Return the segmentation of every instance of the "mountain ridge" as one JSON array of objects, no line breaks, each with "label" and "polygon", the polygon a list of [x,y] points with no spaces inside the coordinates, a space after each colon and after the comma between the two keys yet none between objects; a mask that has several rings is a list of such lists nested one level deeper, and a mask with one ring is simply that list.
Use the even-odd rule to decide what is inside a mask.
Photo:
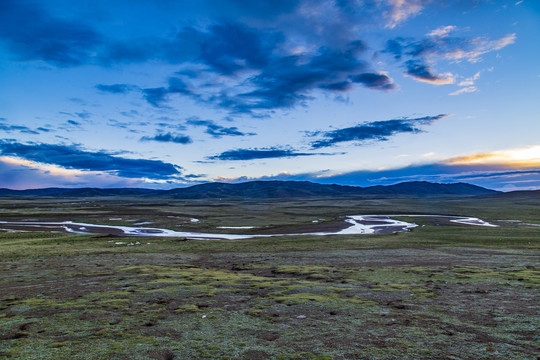
[{"label": "mountain ridge", "polygon": [[394,195],[429,196],[441,195],[466,196],[492,195],[500,192],[467,183],[453,183],[447,184],[419,181],[403,182],[391,185],[380,185],[365,187],[331,184],[322,184],[305,181],[274,181],[251,181],[233,184],[219,182],[205,183],[183,188],[176,188],[168,190],[158,190],[142,188],[58,188],[54,187],[48,188],[21,190],[15,190],[0,188],[0,196],[37,196],[70,197],[123,196],[148,196],[169,197],[177,199],[243,198],[292,198],[326,196]]}]

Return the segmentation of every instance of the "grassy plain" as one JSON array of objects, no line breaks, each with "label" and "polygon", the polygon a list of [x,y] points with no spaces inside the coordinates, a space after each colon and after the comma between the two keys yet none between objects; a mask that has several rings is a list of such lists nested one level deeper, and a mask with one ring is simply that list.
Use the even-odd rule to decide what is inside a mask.
[{"label": "grassy plain", "polygon": [[424,225],[400,234],[332,236],[282,236],[244,240],[199,241],[168,238],[132,238],[35,232],[0,232],[0,359],[473,359],[536,359],[539,352],[540,227],[523,226],[512,220],[540,224],[540,199],[401,198],[316,199],[239,201],[223,200],[171,200],[134,198],[40,199],[0,199],[0,220],[78,221],[97,224],[153,226],[183,231],[237,232],[241,230],[215,229],[221,226],[256,226],[252,233],[271,233],[339,229],[345,215],[368,214],[435,214],[475,216],[502,226],[493,228],[452,224],[429,218],[403,218]]}]

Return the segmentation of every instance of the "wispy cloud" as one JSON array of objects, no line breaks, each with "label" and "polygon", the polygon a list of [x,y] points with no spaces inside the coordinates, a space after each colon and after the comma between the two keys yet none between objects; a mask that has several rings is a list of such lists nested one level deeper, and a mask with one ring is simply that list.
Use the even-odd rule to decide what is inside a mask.
[{"label": "wispy cloud", "polygon": [[457,90],[453,92],[449,93],[449,95],[454,96],[459,95],[465,93],[470,93],[478,91],[478,89],[474,86],[469,86]]},{"label": "wispy cloud", "polygon": [[314,149],[332,146],[339,143],[354,141],[358,143],[364,143],[367,141],[387,141],[389,137],[399,133],[415,133],[423,131],[418,127],[424,125],[429,125],[433,122],[448,116],[448,114],[439,114],[441,115],[431,116],[409,119],[406,118],[372,122],[368,123],[364,123],[351,127],[324,132],[316,132],[309,135],[314,136],[322,136],[323,138],[315,141],[311,144]]},{"label": "wispy cloud", "polygon": [[409,18],[418,14],[423,10],[424,4],[429,2],[429,0],[384,0],[391,7],[384,14],[387,19],[386,27],[390,28],[394,28],[399,24],[405,21]]},{"label": "wispy cloud", "polygon": [[290,149],[285,149],[277,147],[272,147],[268,148],[261,148],[239,149],[229,150],[217,155],[207,157],[208,160],[252,160],[259,159],[282,158],[289,158],[303,156],[326,155],[331,155],[326,153],[310,153],[300,152]]},{"label": "wispy cloud", "polygon": [[471,77],[467,78],[463,80],[458,83],[459,86],[473,86],[476,80],[478,80],[480,76],[480,72],[477,72],[476,74]]},{"label": "wispy cloud", "polygon": [[7,120],[3,118],[0,118],[0,127],[0,131],[3,131],[7,133],[16,132],[18,132],[26,134],[37,135],[41,133],[42,132],[49,132],[49,130],[41,127],[36,129],[32,129],[26,126],[22,125],[14,125],[3,122],[1,120]]},{"label": "wispy cloud", "polygon": [[77,145],[59,145],[39,143],[21,143],[6,141],[0,141],[0,152],[2,155],[15,156],[20,158],[45,164],[51,164],[63,167],[67,169],[73,169],[93,171],[100,171],[121,177],[130,178],[166,179],[176,177],[180,175],[181,167],[168,163],[157,160],[123,158],[124,157],[114,156],[104,151],[95,152],[82,150]]},{"label": "wispy cloud", "polygon": [[[440,60],[455,62],[466,61],[473,63],[480,61],[483,55],[499,50],[515,42],[516,34],[509,34],[497,39],[491,40],[484,37],[457,37],[448,35],[458,29],[454,26],[446,26],[431,31],[426,38],[419,40],[400,37],[388,40],[384,52],[392,54],[396,60],[404,60],[403,64],[406,75],[412,76],[416,80],[437,85],[456,83],[456,75],[448,72],[439,74],[433,68]],[[473,77],[468,79],[469,84],[478,78]],[[465,84],[461,86],[473,86]]]},{"label": "wispy cloud", "polygon": [[199,127],[207,127],[205,132],[215,138],[220,138],[224,136],[248,136],[257,135],[254,133],[246,133],[241,131],[236,127],[225,127],[217,124],[211,120],[202,120],[198,118],[191,118],[186,121],[186,124],[189,125]]},{"label": "wispy cloud", "polygon": [[457,27],[452,25],[447,25],[449,26],[442,26],[438,28],[433,30],[427,34],[427,36],[434,37],[444,37],[448,36],[450,32],[454,31]]}]

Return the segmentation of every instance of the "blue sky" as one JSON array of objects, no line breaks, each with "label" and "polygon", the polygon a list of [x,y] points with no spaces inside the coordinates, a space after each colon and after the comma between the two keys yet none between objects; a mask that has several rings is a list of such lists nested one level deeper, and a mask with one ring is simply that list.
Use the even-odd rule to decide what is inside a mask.
[{"label": "blue sky", "polygon": [[19,189],[54,186],[133,187],[171,188],[211,181],[234,182],[263,179],[299,180],[365,186],[415,180],[442,182],[467,182],[501,190],[540,189],[540,61],[540,6],[537,1],[319,0],[267,0],[136,1],[0,0],[0,187]]}]

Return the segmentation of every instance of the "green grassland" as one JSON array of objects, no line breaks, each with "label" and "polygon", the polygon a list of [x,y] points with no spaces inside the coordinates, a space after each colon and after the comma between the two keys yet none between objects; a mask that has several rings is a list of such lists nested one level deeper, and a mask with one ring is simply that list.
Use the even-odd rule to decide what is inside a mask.
[{"label": "green grassland", "polygon": [[37,232],[0,232],[0,359],[474,359],[537,359],[539,350],[540,227],[524,226],[512,220],[540,225],[540,201],[535,199],[393,198],[367,198],[339,199],[299,199],[288,201],[174,200],[130,198],[46,199],[0,199],[0,220],[72,221],[130,226],[138,222],[152,222],[151,226],[182,231],[239,232],[215,229],[220,226],[256,226],[252,233],[288,232],[307,227],[329,229],[341,226],[344,216],[360,214],[439,214],[473,216],[501,225],[493,228],[442,223],[428,217],[402,218],[423,226],[399,234],[320,236],[296,235],[249,239],[209,241],[168,238],[136,238]]}]

